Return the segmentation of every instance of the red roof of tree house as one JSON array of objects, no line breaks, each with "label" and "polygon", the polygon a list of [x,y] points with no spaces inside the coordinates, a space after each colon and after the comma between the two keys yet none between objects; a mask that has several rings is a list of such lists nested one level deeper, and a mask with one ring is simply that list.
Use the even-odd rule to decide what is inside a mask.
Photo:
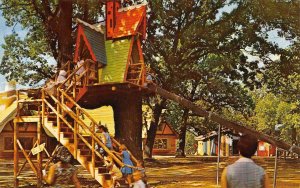
[{"label": "red roof of tree house", "polygon": [[116,24],[114,29],[113,38],[118,38],[122,37],[135,35],[139,33],[145,38],[146,28],[146,5],[135,5],[137,6],[133,6],[119,9],[117,13],[116,14]]}]

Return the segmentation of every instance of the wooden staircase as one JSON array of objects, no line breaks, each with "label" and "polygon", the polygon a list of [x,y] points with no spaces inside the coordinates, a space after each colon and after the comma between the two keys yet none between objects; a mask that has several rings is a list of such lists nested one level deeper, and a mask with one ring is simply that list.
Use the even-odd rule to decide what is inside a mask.
[{"label": "wooden staircase", "polygon": [[[110,174],[104,163],[104,157],[95,148],[96,144],[104,149],[107,154],[112,157],[116,166],[120,168],[124,166],[120,158],[110,151],[101,141],[97,135],[96,131],[95,131],[97,123],[87,112],[76,103],[87,91],[87,85],[92,82],[90,79],[90,71],[87,69],[80,75],[76,77],[77,70],[81,68],[81,65],[68,74],[68,78],[57,87],[56,96],[50,94],[45,90],[42,91],[42,117],[42,123],[55,137],[58,141],[68,149],[73,156],[91,175],[94,178],[104,187],[109,187],[112,182],[112,179]],[[83,115],[90,120],[91,124],[86,126],[85,122],[79,117]],[[122,178],[118,183],[123,187],[129,187]],[[113,144],[117,147],[121,145],[112,137]],[[136,163],[137,161],[135,157],[131,155],[132,160]],[[87,66],[85,65],[91,62],[86,61],[82,66]]]}]

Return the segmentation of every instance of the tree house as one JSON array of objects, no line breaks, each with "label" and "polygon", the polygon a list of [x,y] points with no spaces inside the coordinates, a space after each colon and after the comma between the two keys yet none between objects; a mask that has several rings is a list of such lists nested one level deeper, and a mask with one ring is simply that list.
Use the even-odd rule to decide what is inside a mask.
[{"label": "tree house", "polygon": [[[113,107],[115,120],[115,127],[116,137],[125,142],[129,141],[134,143],[131,148],[137,148],[142,149],[141,142],[141,136],[132,136],[135,135],[141,135],[142,116],[141,99],[143,92],[143,86],[145,82],[145,67],[141,42],[145,39],[146,29],[146,4],[142,4],[126,7],[122,7],[120,1],[111,1],[106,1],[106,20],[105,24],[98,24],[92,25],[81,20],[77,19],[78,24],[76,46],[74,57],[74,62],[91,60],[92,64],[92,71],[88,77],[88,82],[84,87],[78,88],[78,93],[76,97],[76,101],[81,107],[92,109],[105,105],[109,105]],[[140,158],[142,153],[138,152]]]},{"label": "tree house", "polygon": [[[41,182],[41,154],[38,158],[38,167],[36,167],[22,146],[19,139],[19,130],[23,124],[28,122],[37,124],[37,146],[41,143],[41,127],[54,138],[68,149],[75,159],[104,187],[110,187],[107,183],[111,178],[102,155],[95,149],[96,145],[103,148],[106,153],[111,156],[115,163],[120,169],[125,164],[102,143],[96,133],[97,122],[84,109],[93,109],[108,105],[113,108],[115,125],[115,138],[112,138],[113,143],[117,148],[121,144],[126,144],[128,149],[132,152],[131,159],[136,163],[138,158],[142,158],[142,96],[144,92],[145,74],[145,69],[141,43],[145,37],[146,19],[146,4],[139,4],[127,7],[122,7],[120,1],[106,1],[106,25],[99,24],[93,25],[78,19],[76,46],[73,62],[67,62],[53,78],[57,84],[53,88],[51,82],[47,83],[45,88],[36,90],[27,100],[22,100],[17,95],[17,109],[21,109],[21,104],[35,104],[36,118],[34,122],[18,112],[13,123],[14,137],[13,143],[14,149],[14,163],[15,187],[18,187],[18,176],[22,169],[18,166],[19,150],[20,148],[38,178],[38,187]],[[86,124],[81,117],[89,119],[90,125]]]}]

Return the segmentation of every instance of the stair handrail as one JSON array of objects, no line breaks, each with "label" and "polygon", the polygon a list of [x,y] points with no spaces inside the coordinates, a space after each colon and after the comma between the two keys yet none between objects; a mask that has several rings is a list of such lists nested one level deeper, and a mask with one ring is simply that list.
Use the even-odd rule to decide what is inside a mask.
[{"label": "stair handrail", "polygon": [[[60,91],[65,97],[79,109],[92,123],[97,124],[98,124],[84,109],[81,109],[83,108],[79,106],[81,105],[79,105],[69,96],[64,91]],[[118,147],[122,144],[118,142],[114,137],[110,135],[113,143],[115,143]],[[130,151],[129,152],[129,153],[131,157],[134,161],[136,163],[139,161],[134,157]],[[91,132],[90,128],[89,126],[89,129]]]},{"label": "stair handrail", "polygon": [[[92,136],[96,138],[100,141],[101,144],[98,143],[105,151],[106,152],[122,167],[124,165],[104,144],[100,140],[96,134],[92,129],[91,131],[91,127],[87,125],[80,119],[77,119],[81,121],[81,123],[85,126],[80,126],[83,128],[89,130]],[[89,120],[91,120],[94,125],[98,124],[97,123],[85,110],[81,107],[66,93],[62,90],[60,90],[60,91],[64,97],[65,97],[70,101],[68,102],[74,103],[72,104],[78,108]],[[66,107],[68,108],[67,105]]]},{"label": "stair handrail", "polygon": [[[65,70],[65,69],[68,65],[67,71],[65,72],[69,73],[70,69],[70,61],[66,61],[68,62],[66,63],[61,67],[60,66],[60,70]],[[59,73],[59,71],[57,71],[51,78],[55,80],[55,82]]]},{"label": "stair handrail", "polygon": [[78,70],[82,67],[83,67],[86,62],[84,62],[84,63],[77,67],[78,68],[73,69],[72,73],[70,74],[69,75],[63,82],[58,85],[57,89],[61,89],[61,87],[67,83],[67,81],[71,80]]},{"label": "stair handrail", "polygon": [[[74,133],[74,129],[70,123],[63,117],[65,116],[60,115],[50,103],[45,99],[43,100],[48,107],[58,116],[59,116],[60,119],[64,121],[65,124],[66,122],[66,124]],[[91,143],[90,145],[83,136],[78,133],[77,133],[78,135],[87,146],[91,149],[92,149]],[[103,159],[102,155],[97,151],[95,152],[98,157],[102,159]],[[54,100],[55,98],[55,97],[51,95],[54,101],[59,102],[56,100]],[[61,107],[63,106],[59,103],[57,104],[60,105]]]},{"label": "stair handrail", "polygon": [[[69,74],[69,75],[63,82],[59,84],[58,89],[59,89],[64,85],[68,82],[67,81],[71,80],[73,77],[77,72],[80,68],[85,67],[86,67],[83,73],[79,75],[81,76],[78,78],[82,78],[80,77],[85,76],[88,78],[89,68],[85,66],[87,65],[91,62],[89,61],[94,61],[90,59],[86,59],[82,64],[74,69],[73,70],[71,74]],[[87,84],[84,82],[81,84],[84,86]],[[75,82],[76,84],[76,80],[75,78]]]},{"label": "stair handrail", "polygon": [[[95,133],[95,132],[92,131],[89,126],[85,124],[82,120],[77,118],[77,116],[69,107],[64,104],[63,104],[56,98],[52,95],[49,95],[54,101],[58,105],[74,119],[83,129],[91,131],[90,132],[90,136],[103,148],[105,152],[110,155],[119,166],[122,167],[124,166],[124,163],[119,160],[102,142]],[[59,92],[61,92],[63,96],[64,96],[86,115],[87,114],[89,114],[83,110],[76,102],[61,89],[59,89]],[[62,115],[58,114],[58,112],[54,109],[52,109],[57,115],[61,119],[62,119]],[[70,126],[71,129],[74,133],[74,130],[70,124],[69,126],[66,122],[67,126],[69,127]],[[78,133],[78,136],[82,136]],[[87,144],[86,142],[85,144]]]}]

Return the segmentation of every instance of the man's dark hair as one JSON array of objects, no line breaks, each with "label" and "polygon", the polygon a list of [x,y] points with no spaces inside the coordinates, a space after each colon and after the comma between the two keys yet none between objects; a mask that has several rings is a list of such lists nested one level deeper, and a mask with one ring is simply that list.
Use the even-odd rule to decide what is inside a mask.
[{"label": "man's dark hair", "polygon": [[102,129],[104,132],[108,132],[108,128],[107,127],[103,125],[99,125],[98,128],[98,129]]},{"label": "man's dark hair", "polygon": [[258,145],[258,140],[254,137],[250,135],[244,135],[242,136],[241,136],[239,141],[238,144],[238,149],[243,157],[251,158],[255,153],[257,149]]}]

